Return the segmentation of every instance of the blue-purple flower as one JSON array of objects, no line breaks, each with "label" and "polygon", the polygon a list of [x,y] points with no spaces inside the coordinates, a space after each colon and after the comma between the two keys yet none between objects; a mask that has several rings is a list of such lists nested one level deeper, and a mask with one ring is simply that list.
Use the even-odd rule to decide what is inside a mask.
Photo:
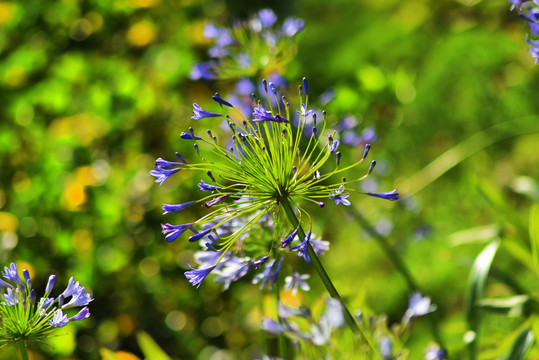
[{"label": "blue-purple flower", "polygon": [[220,117],[223,115],[219,113],[215,113],[207,111],[201,108],[198,104],[194,103],[193,106],[193,114],[192,119],[197,120],[206,118],[211,117]]},{"label": "blue-purple flower", "polygon": [[[212,98],[222,106],[223,114],[212,113],[226,118],[230,136],[218,138],[211,130],[207,131],[208,136],[198,137],[192,128],[181,134],[182,138],[193,142],[195,161],[178,156],[179,162],[169,162],[160,158],[156,162],[159,174],[165,176],[164,170],[189,170],[200,173],[198,187],[202,192],[196,192],[197,199],[179,204],[163,204],[164,214],[180,211],[196,203],[207,212],[199,218],[182,225],[161,224],[166,241],[174,241],[189,230],[193,232],[185,237],[192,242],[199,242],[206,253],[216,254],[212,261],[199,262],[200,269],[216,268],[214,273],[225,288],[251,271],[255,272],[265,260],[262,272],[254,275],[254,281],[265,287],[272,284],[279,271],[285,252],[295,251],[309,263],[309,246],[318,256],[328,250],[328,242],[312,239],[311,231],[304,236],[303,226],[312,227],[308,223],[311,218],[303,204],[314,203],[321,206],[323,200],[331,199],[338,205],[351,206],[351,192],[361,192],[353,185],[369,176],[373,164],[358,177],[356,169],[363,164],[369,149],[367,144],[360,159],[350,163],[340,162],[341,154],[337,148],[340,142],[337,132],[326,131],[326,112],[317,115],[314,110],[308,110],[308,83],[304,79],[300,89],[301,99],[297,122],[292,123],[287,120],[293,112],[288,101],[264,104],[259,100],[251,115],[242,115],[234,105],[217,94]],[[282,99],[272,82],[263,81],[262,85],[268,98]],[[395,191],[388,193],[367,193],[368,195],[394,200],[399,198]],[[195,276],[201,273],[193,269],[189,273],[190,278],[197,278],[197,286],[208,274],[203,277]],[[198,116],[208,116],[206,112],[195,105]],[[291,216],[300,223],[290,228]],[[310,134],[308,140],[304,142],[304,133]],[[306,121],[307,116],[312,118],[312,124]],[[296,239],[299,232],[302,238]],[[313,131],[304,131],[311,127]],[[318,127],[320,133],[313,130]]]},{"label": "blue-purple flower", "polygon": [[188,279],[190,283],[198,288],[202,282],[206,277],[215,267],[215,266],[203,269],[195,269],[189,265],[189,267],[193,270],[185,272],[185,275]]},{"label": "blue-purple flower", "polygon": [[388,200],[393,201],[399,200],[399,194],[398,194],[396,189],[393,190],[388,192],[377,193],[369,192],[365,193],[370,196],[376,197]]},{"label": "blue-purple flower", "polygon": [[[30,275],[27,269],[23,269],[23,280],[19,279],[17,265],[13,262],[1,275],[5,278],[0,280],[0,317],[1,321],[0,332],[0,347],[9,343],[19,341],[21,338],[27,340],[44,341],[52,332],[56,328],[63,327],[71,321],[83,320],[89,316],[89,310],[87,306],[93,299],[89,294],[72,276],[66,289],[56,298],[49,297],[56,279],[55,275],[50,276],[46,287],[44,296],[38,300],[36,290],[32,286]],[[64,310],[81,306],[85,307],[77,313],[70,317]],[[65,298],[70,298],[69,302],[64,304]],[[16,284],[12,286],[8,281]]]}]

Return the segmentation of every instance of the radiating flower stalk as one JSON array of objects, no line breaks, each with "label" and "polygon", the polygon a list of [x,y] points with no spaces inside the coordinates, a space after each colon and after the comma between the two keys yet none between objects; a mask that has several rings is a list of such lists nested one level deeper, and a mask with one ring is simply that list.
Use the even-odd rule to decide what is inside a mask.
[{"label": "radiating flower stalk", "polygon": [[[28,359],[27,346],[27,341],[35,341],[44,342],[46,338],[52,335],[57,328],[63,327],[71,321],[80,321],[90,316],[88,305],[93,300],[83,287],[71,277],[68,287],[56,298],[50,297],[56,278],[55,274],[50,276],[43,296],[38,301],[36,291],[32,286],[28,270],[23,269],[23,280],[19,277],[17,264],[12,263],[9,267],[5,267],[0,283],[0,348],[11,343],[16,343],[18,347],[23,360]],[[78,313],[68,317],[67,310],[78,307],[83,307]]]},{"label": "radiating flower stalk", "polygon": [[[532,33],[532,38],[537,38],[539,34],[539,0],[508,0],[512,5],[510,10],[518,9],[520,16],[527,21],[529,26]],[[526,37],[526,41],[531,48],[529,50],[531,56],[535,59],[535,63],[539,62],[539,40],[530,39],[527,35]]]},{"label": "radiating flower stalk", "polygon": [[[191,170],[203,173],[205,178],[197,185],[204,195],[199,199],[180,204],[163,204],[164,215],[198,204],[208,209],[208,213],[196,221],[178,225],[161,224],[167,241],[172,241],[190,230],[189,241],[200,241],[207,247],[205,266],[185,273],[190,282],[197,287],[213,271],[219,272],[231,259],[243,259],[240,266],[235,269],[224,282],[234,281],[253,268],[265,267],[260,280],[271,285],[279,274],[286,253],[295,251],[307,262],[312,262],[329,293],[343,305],[345,321],[354,331],[358,331],[357,325],[347,309],[318,258],[321,244],[314,241],[312,233],[312,219],[307,207],[310,203],[324,208],[326,200],[345,206],[350,206],[350,192],[361,192],[353,185],[369,176],[375,165],[375,161],[364,167],[363,175],[357,177],[357,168],[364,163],[371,146],[366,144],[361,159],[346,165],[342,164],[337,132],[326,130],[326,114],[322,111],[322,121],[317,123],[317,114],[308,108],[309,92],[305,78],[299,89],[302,105],[294,113],[285,97],[279,97],[275,85],[263,81],[269,110],[257,99],[252,116],[244,116],[233,105],[216,94],[213,98],[222,108],[219,112],[207,111],[195,104],[192,118],[196,120],[213,117],[226,119],[232,135],[221,143],[210,129],[205,136],[191,128],[179,136],[186,141],[192,141],[200,160],[192,163],[186,161],[182,155],[175,153],[179,161],[157,160],[151,173],[159,184],[181,170]],[[400,195],[395,190],[382,193],[367,192],[363,194],[388,200],[397,200]],[[256,236],[260,225],[272,221],[273,237]],[[307,139],[302,135],[306,132],[311,133]],[[276,100],[273,107],[270,96]],[[312,118],[312,124],[307,121],[308,116]],[[345,178],[352,173],[354,178]],[[298,121],[291,121],[297,115]]]}]

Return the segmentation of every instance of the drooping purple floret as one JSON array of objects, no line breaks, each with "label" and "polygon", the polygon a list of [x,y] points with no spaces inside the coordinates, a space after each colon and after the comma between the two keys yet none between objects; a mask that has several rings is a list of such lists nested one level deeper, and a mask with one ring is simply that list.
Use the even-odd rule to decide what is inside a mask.
[{"label": "drooping purple floret", "polygon": [[88,307],[84,307],[75,315],[67,319],[70,321],[79,321],[88,318],[90,315],[89,309]]},{"label": "drooping purple floret", "polygon": [[277,279],[280,272],[281,267],[283,259],[281,257],[277,263],[275,263],[275,259],[266,264],[263,272],[258,274],[253,278],[252,283],[256,284],[260,282],[260,289],[264,289],[267,285],[270,290]]},{"label": "drooping purple floret", "polygon": [[201,239],[210,233],[212,229],[211,228],[200,232],[194,235],[190,236],[188,240],[191,242],[197,241]]},{"label": "drooping purple floret", "polygon": [[334,194],[329,196],[329,198],[335,200],[335,204],[337,205],[341,203],[346,206],[350,206],[351,204],[349,200],[346,199],[351,195],[347,194],[342,194],[344,190],[344,186],[342,185],[341,185],[338,190],[334,190]]},{"label": "drooping purple floret", "polygon": [[166,169],[159,167],[155,167],[154,170],[151,170],[150,173],[152,176],[156,177],[156,178],[155,182],[160,184],[161,185],[172,175],[177,172],[181,170],[180,168],[170,169]]},{"label": "drooping purple floret", "polygon": [[221,105],[224,105],[229,107],[233,107],[233,105],[227,101],[221,98],[219,94],[217,92],[212,98],[213,100],[217,102]]},{"label": "drooping purple floret", "polygon": [[270,9],[263,9],[258,12],[258,18],[264,28],[268,28],[270,27],[276,22],[277,18],[276,14]]},{"label": "drooping purple floret", "polygon": [[261,328],[266,331],[273,334],[279,334],[284,332],[287,330],[280,323],[273,320],[269,318],[264,318],[262,321]]},{"label": "drooping purple floret", "polygon": [[235,86],[236,92],[240,95],[245,96],[249,96],[255,91],[255,87],[253,83],[247,78],[241,78],[236,84],[236,88]]},{"label": "drooping purple floret", "polygon": [[192,119],[197,120],[210,117],[219,117],[223,116],[222,114],[218,113],[209,112],[201,108],[198,104],[194,103],[193,106],[193,114]]},{"label": "drooping purple floret", "polygon": [[2,274],[5,278],[17,284],[18,285],[22,286],[23,284],[18,274],[18,269],[16,264],[11,262],[10,267],[5,266],[3,274],[2,272]]},{"label": "drooping purple floret", "polygon": [[202,179],[201,181],[198,185],[200,190],[205,192],[208,191],[213,191],[221,189],[221,187],[216,186],[208,184],[206,184]]},{"label": "drooping purple floret", "polygon": [[207,80],[215,80],[217,77],[214,71],[215,66],[216,68],[216,63],[211,61],[209,62],[203,62],[195,64],[192,69],[190,75],[190,79],[194,80],[198,80],[202,79]]},{"label": "drooping purple floret", "polygon": [[201,137],[195,135],[189,134],[191,133],[182,132],[180,136],[182,139],[191,140],[201,140]]},{"label": "drooping purple floret", "polygon": [[367,192],[366,194],[370,196],[376,197],[388,200],[393,201],[399,200],[399,194],[398,194],[396,189],[393,190],[388,192],[378,193]]},{"label": "drooping purple floret", "polygon": [[297,227],[294,231],[285,238],[280,240],[282,243],[281,248],[285,248],[287,247],[290,249],[292,241],[294,241],[298,231],[298,229]]},{"label": "drooping purple floret", "polygon": [[49,324],[53,327],[57,328],[65,326],[69,321],[67,317],[67,315],[63,314],[62,310],[61,309],[57,309],[54,313],[54,314],[53,318],[48,320]]},{"label": "drooping purple floret", "polygon": [[529,50],[529,51],[532,57],[535,58],[535,62],[538,63],[539,63],[539,40],[537,40],[535,41],[528,38],[526,40],[528,44],[529,45],[533,47]]},{"label": "drooping purple floret", "polygon": [[195,269],[188,264],[189,266],[192,270],[190,271],[186,271],[185,274],[190,283],[198,288],[202,282],[207,276],[215,267],[216,266],[212,266],[208,268],[204,269]]},{"label": "drooping purple floret", "polygon": [[255,119],[254,121],[276,121],[275,117],[273,116],[271,112],[266,110],[262,105],[257,106],[259,107],[254,108],[253,115]]},{"label": "drooping purple floret", "polygon": [[86,292],[85,288],[83,287],[78,287],[76,291],[72,296],[71,300],[67,303],[62,305],[61,308],[64,309],[81,306],[85,306],[89,304],[89,302],[93,301],[90,294]]},{"label": "drooping purple floret", "polygon": [[310,231],[305,235],[305,240],[301,243],[295,246],[290,249],[292,251],[298,251],[298,257],[299,257],[303,256],[305,261],[310,264],[311,260],[308,253],[308,248],[310,241],[311,233]]},{"label": "drooping purple floret", "polygon": [[193,225],[193,223],[184,224],[176,225],[172,225],[168,223],[163,223],[165,224],[161,224],[162,228],[162,233],[164,234],[168,234],[165,238],[166,241],[169,242],[176,240],[176,239]]},{"label": "drooping purple floret", "polygon": [[169,167],[180,166],[185,164],[180,162],[175,162],[162,159],[163,158],[157,158],[155,162],[155,167],[167,168]]},{"label": "drooping purple floret", "polygon": [[285,36],[290,38],[294,36],[301,31],[302,31],[305,26],[305,24],[303,20],[298,18],[287,18],[284,22],[282,27],[282,31]]},{"label": "drooping purple floret", "polygon": [[163,215],[173,212],[180,211],[194,203],[194,201],[190,201],[185,203],[179,204],[163,204],[162,208],[163,212],[164,210]]}]

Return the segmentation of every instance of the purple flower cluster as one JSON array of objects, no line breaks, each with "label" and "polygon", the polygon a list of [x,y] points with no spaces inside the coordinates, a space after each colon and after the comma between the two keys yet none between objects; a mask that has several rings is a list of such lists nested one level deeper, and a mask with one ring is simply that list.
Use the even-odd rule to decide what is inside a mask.
[{"label": "purple flower cluster", "polygon": [[[37,300],[36,291],[32,286],[28,270],[23,270],[23,280],[19,277],[17,264],[12,263],[9,267],[5,267],[0,280],[0,317],[4,325],[0,329],[0,345],[14,341],[23,334],[27,340],[42,340],[49,335],[51,329],[65,326],[71,321],[80,321],[90,316],[88,305],[93,300],[90,294],[72,276],[66,289],[56,298],[49,297],[52,291],[56,278],[55,274],[50,276],[43,297]],[[79,312],[71,316],[64,312],[70,308],[83,307]],[[22,309],[11,310],[12,307],[22,307]],[[16,323],[15,327],[11,326]]]},{"label": "purple flower cluster", "polygon": [[[191,71],[190,77],[194,80],[214,80],[222,78],[238,78],[237,75],[228,74],[229,66],[233,66],[231,73],[236,74],[241,71],[246,75],[252,75],[260,70],[268,64],[259,60],[261,56],[267,57],[270,53],[275,59],[267,59],[268,62],[285,60],[287,56],[282,56],[281,52],[289,47],[282,44],[288,42],[304,29],[305,24],[303,20],[295,18],[287,18],[279,27],[277,16],[271,9],[262,9],[247,22],[237,22],[234,29],[222,28],[211,22],[206,25],[203,33],[205,38],[213,42],[208,51],[210,60],[195,64]],[[251,43],[258,42],[261,46],[249,46],[243,42],[247,39]],[[246,32],[251,36],[237,36]],[[258,52],[252,52],[255,48]]]},{"label": "purple flower cluster", "polygon": [[[532,33],[532,37],[536,38],[539,34],[539,0],[508,0],[512,5],[510,10],[517,8],[519,12],[519,15],[527,21]],[[526,41],[531,47],[529,51],[531,55],[535,60],[537,64],[539,61],[539,40],[534,40],[527,37]]]}]

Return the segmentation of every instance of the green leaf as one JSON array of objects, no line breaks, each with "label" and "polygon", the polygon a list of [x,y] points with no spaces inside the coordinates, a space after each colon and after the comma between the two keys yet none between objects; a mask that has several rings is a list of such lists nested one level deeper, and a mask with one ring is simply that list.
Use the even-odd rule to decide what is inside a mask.
[{"label": "green leaf", "polygon": [[138,344],[141,349],[142,353],[144,354],[145,358],[153,360],[171,360],[170,358],[159,346],[146,332],[141,331],[136,334],[137,338]]},{"label": "green leaf", "polygon": [[482,300],[488,276],[493,259],[500,245],[500,241],[496,240],[487,245],[481,253],[477,257],[473,265],[468,283],[468,289],[466,301],[466,317],[471,331],[474,335],[469,337],[471,339],[468,344],[470,359],[475,359],[477,356],[479,338],[478,334],[480,322],[480,310],[477,304]]},{"label": "green leaf", "polygon": [[479,301],[478,305],[481,309],[503,314],[509,316],[526,316],[529,312],[529,308],[530,300],[529,296],[525,295],[519,295],[503,298],[491,298],[483,299]]},{"label": "green leaf", "polygon": [[531,348],[535,342],[535,338],[533,332],[528,328],[521,332],[516,339],[510,351],[504,356],[499,359],[502,360],[522,360],[526,359],[526,355]]},{"label": "green leaf", "polygon": [[536,273],[539,275],[539,204],[534,204],[531,209],[530,213],[529,225],[530,241],[533,261]]}]

